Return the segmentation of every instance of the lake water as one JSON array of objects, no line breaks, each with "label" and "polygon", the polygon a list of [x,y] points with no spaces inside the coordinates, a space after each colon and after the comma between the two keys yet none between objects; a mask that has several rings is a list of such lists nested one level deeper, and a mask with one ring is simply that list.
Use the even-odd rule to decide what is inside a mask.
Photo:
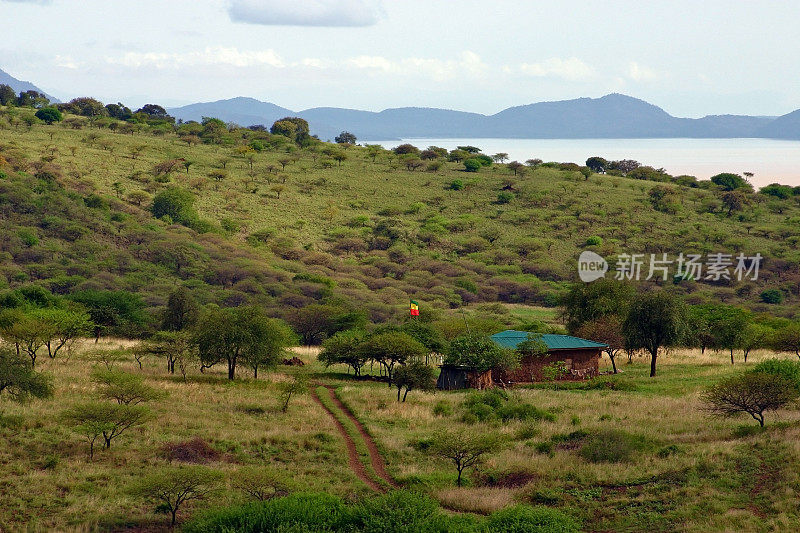
[{"label": "lake water", "polygon": [[488,138],[460,139],[425,139],[418,138],[390,141],[364,141],[371,144],[380,144],[388,149],[406,141],[422,148],[432,145],[452,149],[460,145],[472,145],[481,148],[483,152],[490,155],[502,152],[508,153],[511,160],[523,162],[528,159],[537,158],[547,161],[584,163],[590,156],[600,156],[610,160],[633,159],[656,168],[663,168],[672,175],[689,174],[704,180],[721,172],[754,172],[753,185],[758,187],[775,182],[796,186],[800,184],[800,141],[789,141],[751,138],[743,139],[511,139]]}]

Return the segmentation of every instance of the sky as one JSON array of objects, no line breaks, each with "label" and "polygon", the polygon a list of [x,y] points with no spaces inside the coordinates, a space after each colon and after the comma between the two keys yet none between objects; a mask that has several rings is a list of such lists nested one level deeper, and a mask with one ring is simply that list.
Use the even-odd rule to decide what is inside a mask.
[{"label": "sky", "polygon": [[613,91],[644,99],[676,116],[697,117],[709,114],[781,115],[800,107],[800,42],[795,25],[800,18],[800,2],[793,0],[670,0],[567,0],[541,2],[530,0],[61,0],[0,0],[0,68],[17,78],[31,82],[64,101],[81,95],[137,106],[150,102],[170,106],[246,95],[297,111],[312,107],[327,106],[374,110],[406,106],[440,107],[491,114],[511,106],[543,101],[602,96]]}]

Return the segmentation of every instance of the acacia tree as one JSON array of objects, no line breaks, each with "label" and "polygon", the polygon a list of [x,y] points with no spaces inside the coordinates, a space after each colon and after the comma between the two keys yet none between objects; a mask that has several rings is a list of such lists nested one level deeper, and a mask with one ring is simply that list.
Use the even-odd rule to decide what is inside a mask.
[{"label": "acacia tree", "polygon": [[650,377],[656,377],[656,365],[658,352],[661,347],[673,346],[682,339],[686,324],[686,312],[683,302],[669,293],[661,290],[637,295],[632,302],[626,319],[623,324],[623,332],[626,347],[634,349],[644,348],[651,354],[651,364]]},{"label": "acacia tree", "polygon": [[741,413],[746,413],[759,422],[760,426],[764,427],[764,412],[779,409],[797,398],[800,393],[795,383],[782,376],[763,372],[751,372],[728,378],[716,384],[705,391],[702,397],[708,411],[717,416],[731,417]]},{"label": "acacia tree", "polygon": [[207,367],[224,360],[227,364],[229,380],[235,379],[236,367],[240,360],[252,366],[257,373],[258,366],[273,364],[280,352],[277,347],[283,347],[289,342],[288,329],[267,317],[260,308],[250,306],[224,309],[211,306],[200,320],[194,334],[194,341],[198,347],[200,360]]},{"label": "acacia tree", "polygon": [[562,316],[569,332],[574,334],[584,323],[607,316],[625,317],[631,302],[634,298],[635,290],[630,284],[612,279],[603,278],[591,283],[580,283],[573,285],[562,301]]},{"label": "acacia tree", "polygon": [[163,504],[171,514],[171,526],[176,525],[176,515],[184,502],[194,499],[202,499],[214,492],[223,477],[223,473],[203,467],[191,466],[161,468],[136,482],[129,489],[132,494]]},{"label": "acacia tree", "polygon": [[334,138],[335,142],[339,144],[355,144],[357,140],[356,136],[351,133],[346,131],[342,131],[339,135]]},{"label": "acacia tree", "polygon": [[402,396],[402,402],[405,402],[408,392],[412,390],[430,391],[435,390],[435,380],[433,368],[418,360],[413,360],[399,367],[395,370],[394,383],[397,389],[397,401],[401,401],[401,390],[406,389]]},{"label": "acacia tree", "polygon": [[443,431],[433,436],[431,440],[430,450],[433,454],[448,460],[453,463],[457,471],[457,486],[461,486],[463,473],[466,469],[475,467],[482,462],[486,455],[495,451],[499,448],[499,442],[496,436],[488,434],[483,434],[468,432]]},{"label": "acacia tree", "polygon": [[773,347],[776,351],[793,353],[800,358],[800,324],[795,323],[786,326],[778,330],[775,334],[773,340]]},{"label": "acacia tree", "polygon": [[394,331],[388,331],[369,336],[360,346],[363,355],[379,363],[385,371],[390,387],[393,382],[395,366],[416,358],[423,358],[428,351],[423,345],[406,333]]},{"label": "acacia tree", "polygon": [[605,343],[607,346],[604,350],[612,364],[613,374],[619,373],[615,361],[616,356],[625,346],[625,340],[623,335],[621,319],[615,315],[606,315],[585,323],[577,329],[577,336],[593,340],[599,342]]},{"label": "acacia tree", "polygon": [[24,402],[33,398],[50,398],[53,393],[52,381],[49,376],[36,372],[26,357],[9,348],[0,347],[0,395],[4,393],[16,402]]},{"label": "acacia tree", "polygon": [[94,402],[79,404],[66,411],[62,415],[66,422],[72,426],[75,431],[83,435],[90,444],[90,460],[93,456],[94,445],[98,438],[102,437],[106,449],[111,447],[112,440],[124,433],[128,428],[143,424],[149,415],[149,411],[146,407],[139,405],[118,404]]},{"label": "acacia tree", "polygon": [[769,346],[774,332],[770,327],[759,324],[748,323],[738,336],[737,341],[737,347],[743,350],[744,362],[747,362],[748,355],[752,350],[765,348]]},{"label": "acacia tree", "polygon": [[41,332],[42,340],[50,358],[54,359],[62,349],[69,351],[76,339],[90,334],[93,326],[89,314],[82,311],[71,311],[66,309],[52,308],[37,309],[32,314],[42,327]]},{"label": "acacia tree", "polygon": [[329,367],[335,364],[344,364],[353,369],[355,377],[361,376],[361,371],[363,367],[369,360],[369,355],[359,347],[366,337],[364,332],[360,330],[348,330],[346,331],[338,332],[321,343],[323,348],[318,357],[319,361]]}]

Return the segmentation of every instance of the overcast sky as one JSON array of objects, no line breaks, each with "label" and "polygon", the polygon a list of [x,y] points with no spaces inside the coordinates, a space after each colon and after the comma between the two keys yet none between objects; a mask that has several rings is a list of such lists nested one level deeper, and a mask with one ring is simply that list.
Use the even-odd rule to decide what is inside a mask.
[{"label": "overcast sky", "polygon": [[680,117],[723,113],[777,115],[800,108],[800,40],[796,26],[800,16],[800,1],[691,0],[651,1],[393,0],[0,0],[0,68],[63,99],[87,95],[137,106],[150,102],[172,105],[246,95],[296,110],[320,105],[375,110],[403,106],[429,106],[492,113],[513,105],[619,92],[647,100]]}]

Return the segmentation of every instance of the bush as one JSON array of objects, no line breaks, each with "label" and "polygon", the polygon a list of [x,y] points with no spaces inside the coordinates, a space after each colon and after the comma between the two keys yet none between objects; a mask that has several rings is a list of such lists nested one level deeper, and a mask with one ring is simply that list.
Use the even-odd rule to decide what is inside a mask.
[{"label": "bush", "polygon": [[461,190],[464,188],[464,184],[462,180],[458,179],[455,180],[453,180],[448,187],[452,190]]},{"label": "bush", "polygon": [[642,437],[629,434],[619,430],[604,430],[589,435],[585,440],[580,450],[580,455],[586,460],[593,463],[600,463],[604,462],[617,463],[629,461],[634,453],[643,449],[646,447],[646,442]]},{"label": "bush", "polygon": [[754,367],[753,372],[758,372],[780,377],[794,384],[796,388],[800,391],[800,361],[772,359],[768,359],[759,363]]},{"label": "bush", "polygon": [[507,191],[503,191],[497,194],[497,204],[506,204],[511,202],[515,197],[513,193]]},{"label": "bush", "polygon": [[532,405],[509,400],[507,393],[499,388],[485,391],[471,393],[464,402],[465,414],[462,418],[463,422],[501,420],[506,422],[512,420],[541,420],[554,421],[556,417],[553,413],[538,408]]},{"label": "bush", "polygon": [[449,416],[453,413],[453,409],[450,403],[444,400],[439,400],[434,406],[432,411],[435,416]]},{"label": "bush", "polygon": [[151,209],[152,214],[157,218],[168,216],[173,222],[185,225],[190,226],[197,221],[197,213],[194,207],[194,196],[188,191],[175,187],[171,187],[155,195]]},{"label": "bush", "polygon": [[63,115],[58,109],[51,107],[47,107],[40,109],[36,112],[35,116],[47,124],[52,124],[55,122],[59,122],[63,119]]},{"label": "bush", "polygon": [[276,499],[208,512],[188,524],[184,529],[187,533],[205,533],[225,531],[235,531],[242,533],[272,531],[293,531],[300,532],[344,530],[351,524],[350,514],[341,499],[333,495],[318,493],[299,493]]},{"label": "bush", "polygon": [[603,240],[601,237],[597,236],[590,236],[586,241],[586,245],[589,246],[599,246],[603,244]]},{"label": "bush", "polygon": [[580,531],[580,524],[573,518],[557,510],[541,507],[533,507],[522,505],[517,505],[493,513],[487,520],[488,531],[500,533],[570,533]]},{"label": "bush", "polygon": [[463,163],[465,172],[476,172],[483,166],[480,160],[474,158],[465,160]]},{"label": "bush", "polygon": [[778,289],[768,289],[760,293],[761,301],[765,303],[772,304],[779,304],[783,302],[784,298],[783,292]]}]

